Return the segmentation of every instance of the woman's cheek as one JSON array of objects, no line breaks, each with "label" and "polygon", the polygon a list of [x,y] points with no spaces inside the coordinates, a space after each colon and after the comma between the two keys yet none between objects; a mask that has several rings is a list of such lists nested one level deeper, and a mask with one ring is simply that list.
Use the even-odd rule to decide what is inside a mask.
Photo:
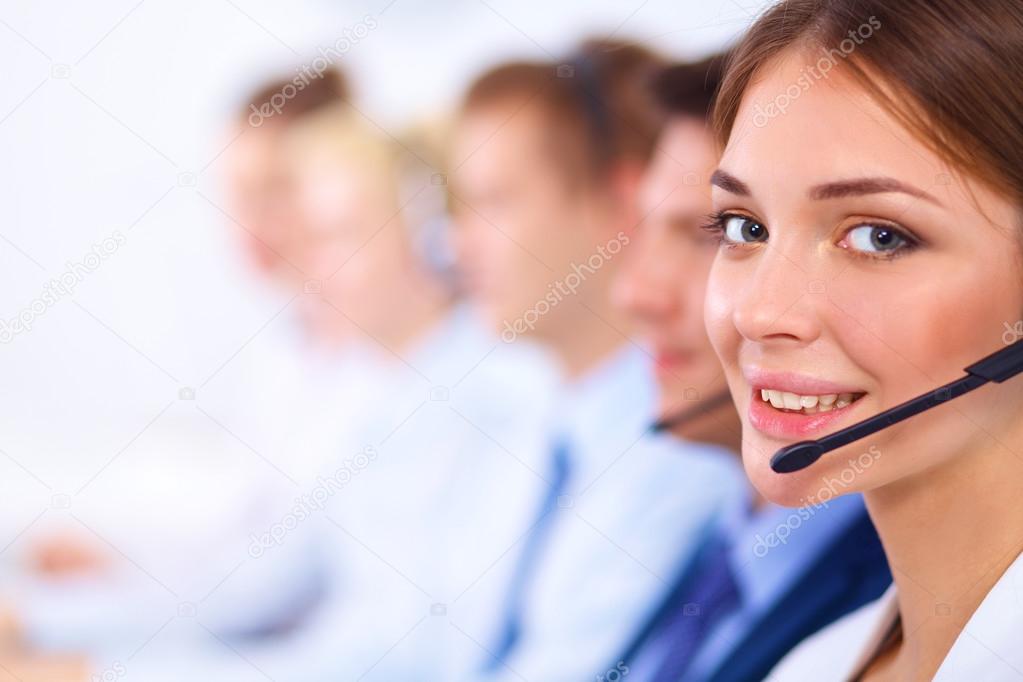
[{"label": "woman's cheek", "polygon": [[734,367],[737,359],[738,334],[732,322],[732,303],[724,271],[716,265],[712,269],[707,283],[704,304],[704,321],[711,344],[728,373],[729,368]]},{"label": "woman's cheek", "polygon": [[970,295],[971,283],[962,276],[946,275],[938,286],[929,277],[929,272],[956,273],[920,258],[920,267],[907,268],[898,278],[886,278],[883,284],[866,277],[846,278],[842,288],[832,287],[828,294],[838,313],[828,320],[843,352],[873,386],[869,387],[881,403],[876,407],[887,408],[958,377],[964,367],[995,348],[982,339],[994,328],[975,304],[977,298]]}]

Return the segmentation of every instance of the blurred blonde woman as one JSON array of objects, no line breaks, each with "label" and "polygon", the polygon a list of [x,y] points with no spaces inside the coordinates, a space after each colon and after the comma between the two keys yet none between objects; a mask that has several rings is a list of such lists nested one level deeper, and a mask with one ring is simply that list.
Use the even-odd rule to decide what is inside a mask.
[{"label": "blurred blonde woman", "polygon": [[[290,310],[303,342],[295,347],[301,375],[287,425],[273,424],[279,432],[268,456],[299,483],[304,501],[295,506],[296,488],[269,477],[280,493],[263,501],[277,519],[300,517],[288,533],[249,532],[260,560],[246,563],[213,597],[226,610],[294,577],[318,581],[322,592],[282,638],[246,647],[245,655],[279,679],[442,679],[468,664],[467,640],[438,618],[409,633],[409,626],[446,603],[447,614],[469,628],[495,611],[503,570],[487,570],[521,535],[532,521],[528,493],[536,486],[535,462],[555,373],[543,356],[524,345],[503,345],[459,305],[447,270],[445,173],[433,152],[443,128],[427,124],[395,139],[342,104],[326,106],[287,125],[275,153],[296,215],[287,238],[279,241],[291,266],[276,270],[278,281],[302,291]],[[271,422],[282,396],[255,388],[269,399],[263,417]],[[233,630],[246,630],[244,618],[235,618]],[[403,648],[384,657],[399,639]]]}]

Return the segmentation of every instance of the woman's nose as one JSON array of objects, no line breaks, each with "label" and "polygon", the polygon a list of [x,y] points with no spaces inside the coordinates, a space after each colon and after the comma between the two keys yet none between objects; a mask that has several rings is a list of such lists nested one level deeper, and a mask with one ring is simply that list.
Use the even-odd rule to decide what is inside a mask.
[{"label": "woman's nose", "polygon": [[799,261],[777,248],[768,247],[755,261],[756,265],[734,296],[733,322],[739,333],[748,340],[761,343],[791,343],[806,344],[817,338],[821,327],[821,305],[827,305],[826,293],[823,280],[815,276],[806,258]]}]

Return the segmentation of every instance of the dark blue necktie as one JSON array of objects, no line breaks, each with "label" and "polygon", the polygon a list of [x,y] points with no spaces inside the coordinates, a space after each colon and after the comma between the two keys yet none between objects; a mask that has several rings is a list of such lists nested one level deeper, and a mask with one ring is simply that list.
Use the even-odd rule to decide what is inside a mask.
[{"label": "dark blue necktie", "polygon": [[571,462],[567,442],[562,439],[557,442],[551,452],[549,488],[526,539],[507,592],[501,628],[492,657],[485,666],[485,670],[495,670],[501,667],[504,660],[515,646],[521,634],[525,600],[553,520],[558,506],[558,500],[565,489],[570,475]]},{"label": "dark blue necktie", "polygon": [[728,544],[719,536],[711,538],[701,552],[693,569],[688,575],[676,601],[651,634],[650,646],[660,654],[653,682],[679,682],[714,623],[739,605],[739,591],[730,565]]}]

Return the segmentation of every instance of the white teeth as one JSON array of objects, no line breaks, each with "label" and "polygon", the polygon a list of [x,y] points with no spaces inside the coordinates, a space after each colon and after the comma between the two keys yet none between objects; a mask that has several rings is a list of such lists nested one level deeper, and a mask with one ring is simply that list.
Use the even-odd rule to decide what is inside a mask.
[{"label": "white teeth", "polygon": [[801,411],[805,414],[815,414],[819,412],[826,412],[845,407],[852,403],[856,394],[849,393],[816,395],[800,395],[788,392],[771,389],[761,389],[760,394],[762,402],[769,402],[774,408],[792,411]]}]

